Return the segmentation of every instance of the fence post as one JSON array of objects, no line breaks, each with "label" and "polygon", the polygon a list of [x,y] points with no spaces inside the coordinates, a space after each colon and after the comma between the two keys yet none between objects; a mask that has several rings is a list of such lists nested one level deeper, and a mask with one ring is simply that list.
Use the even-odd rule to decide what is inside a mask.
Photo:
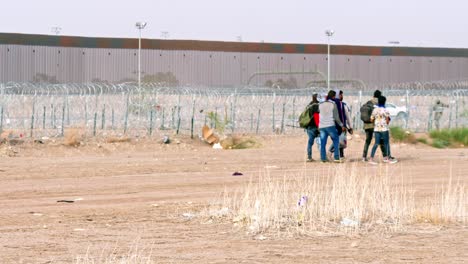
[{"label": "fence post", "polygon": [[34,123],[35,115],[35,98],[32,106],[31,124],[30,127],[30,136],[32,139],[33,135]]},{"label": "fence post", "polygon": [[295,128],[295,127],[296,121],[295,123],[296,117],[295,110],[296,96],[293,97],[292,108],[292,127]]},{"label": "fence post", "polygon": [[51,125],[53,129],[56,129],[56,110],[54,104],[51,104]]},{"label": "fence post", "polygon": [[459,106],[458,108],[459,104],[459,99],[458,92],[455,98],[456,102],[455,103],[455,128],[458,128],[458,114]]},{"label": "fence post", "polygon": [[114,108],[112,108],[111,111],[111,129],[114,130],[114,117],[115,119],[114,114]]},{"label": "fence post", "polygon": [[88,120],[87,105],[87,97],[85,97],[84,111],[85,117],[85,129],[86,131]]},{"label": "fence post", "polygon": [[42,123],[43,127],[41,128],[45,129],[46,119],[46,106],[43,106],[43,125]]},{"label": "fence post", "polygon": [[260,123],[261,109],[260,107],[258,110],[257,124],[256,129],[256,134],[258,134],[259,130]]},{"label": "fence post", "polygon": [[253,129],[253,113],[251,113],[250,118],[250,130],[252,133]]},{"label": "fence post", "polygon": [[171,108],[171,128],[175,128],[175,116],[176,106],[175,106]]},{"label": "fence post", "polygon": [[95,112],[94,115],[93,130],[93,136],[96,136],[96,132],[97,118],[97,112]]},{"label": "fence post", "polygon": [[129,103],[130,91],[128,91],[127,94],[126,104],[126,108],[124,124],[124,134],[128,133],[127,132],[128,124],[129,108]]},{"label": "fence post", "polygon": [[408,129],[409,125],[409,123],[408,125],[410,118],[409,120],[410,112],[410,104],[409,100],[410,100],[409,94],[409,90],[406,90],[406,107],[407,113],[405,123],[405,129]]},{"label": "fence post", "polygon": [[[218,107],[215,107],[215,113],[214,120],[211,122],[214,122],[214,128],[216,129],[217,127],[217,121],[216,123],[218,116]],[[213,125],[211,126],[212,128],[213,126]]]},{"label": "fence post", "polygon": [[[359,121],[361,120],[360,114],[360,110],[358,111],[356,111],[356,118],[357,116],[356,121],[357,119],[356,125],[356,129],[358,129],[362,127],[360,126],[364,124],[363,123]],[[359,110],[362,104],[362,90],[359,91],[358,104],[358,108]]]},{"label": "fence post", "polygon": [[193,106],[191,120],[191,139],[193,139],[194,127],[195,111],[195,99],[193,99]]},{"label": "fence post", "polygon": [[105,114],[106,106],[104,103],[103,107],[102,112],[101,129],[103,130],[105,127]]},{"label": "fence post", "polygon": [[61,135],[63,138],[64,134],[65,118],[65,112],[66,108],[65,104],[63,104],[62,111],[62,118],[61,131]]},{"label": "fence post", "polygon": [[176,134],[179,134],[180,127],[181,121],[181,115],[180,117],[181,108],[182,107],[178,106],[178,111],[177,109],[178,113],[178,118],[177,123]]},{"label": "fence post", "polygon": [[161,125],[160,129],[165,129],[164,125],[165,123],[165,109],[163,106],[162,111],[162,118]]},{"label": "fence post", "polygon": [[273,96],[272,111],[272,131],[275,132],[275,103],[276,93],[274,93]]},{"label": "fence post", "polygon": [[149,133],[150,137],[152,135],[153,125],[153,109],[151,109],[150,114],[150,120],[149,129]]},{"label": "fence post", "polygon": [[449,123],[448,128],[451,129],[452,117],[453,108],[452,105],[454,104],[450,103],[449,104]]},{"label": "fence post", "polygon": [[281,134],[283,134],[284,130],[285,114],[285,108],[286,104],[287,103],[283,102],[282,113],[281,129]]},{"label": "fence post", "polygon": [[2,104],[0,114],[0,133],[3,132],[3,115],[4,109]]}]

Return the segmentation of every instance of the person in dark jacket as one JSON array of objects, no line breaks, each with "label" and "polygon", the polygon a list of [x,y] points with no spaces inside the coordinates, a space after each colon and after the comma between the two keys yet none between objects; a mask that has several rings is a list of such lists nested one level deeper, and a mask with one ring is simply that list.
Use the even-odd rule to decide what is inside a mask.
[{"label": "person in dark jacket", "polygon": [[319,102],[317,99],[318,94],[314,93],[312,96],[312,100],[307,107],[308,107],[309,111],[309,114],[311,118],[311,122],[309,124],[306,128],[307,136],[308,134],[307,155],[307,162],[311,162],[313,161],[312,156],[312,147],[314,143],[315,138],[319,137],[319,131],[318,127],[319,121]]}]

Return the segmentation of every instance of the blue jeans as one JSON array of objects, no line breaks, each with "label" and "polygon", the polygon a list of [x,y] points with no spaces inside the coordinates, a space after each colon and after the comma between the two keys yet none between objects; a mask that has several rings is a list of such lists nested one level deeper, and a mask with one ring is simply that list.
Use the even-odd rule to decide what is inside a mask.
[{"label": "blue jeans", "polygon": [[339,139],[338,132],[335,126],[331,126],[331,127],[320,128],[321,152],[320,150],[321,158],[322,162],[323,161],[327,160],[326,155],[326,148],[327,140],[328,136],[330,136],[332,140],[334,148],[334,157],[335,161],[340,159],[339,152]]},{"label": "blue jeans", "polygon": [[375,142],[372,148],[371,154],[371,158],[373,158],[378,147],[382,139],[383,142],[383,145],[382,154],[385,158],[387,155],[385,154],[389,153],[389,131],[379,132],[376,131],[374,132]]},{"label": "blue jeans", "polygon": [[307,155],[308,159],[312,159],[312,147],[314,143],[315,138],[319,136],[319,132],[317,128],[314,128],[310,127],[306,129],[306,130],[308,137],[307,151]]}]

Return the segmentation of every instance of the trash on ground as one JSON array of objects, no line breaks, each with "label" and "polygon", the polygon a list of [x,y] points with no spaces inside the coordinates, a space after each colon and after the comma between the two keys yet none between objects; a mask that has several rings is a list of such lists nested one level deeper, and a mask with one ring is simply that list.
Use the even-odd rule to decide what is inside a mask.
[{"label": "trash on ground", "polygon": [[75,198],[74,201],[82,201],[84,199],[80,197],[79,198]]},{"label": "trash on ground", "polygon": [[73,203],[76,201],[72,200],[59,200],[56,202],[61,203]]},{"label": "trash on ground", "polygon": [[223,149],[223,148],[220,143],[217,143],[213,144],[213,149]]},{"label": "trash on ground", "polygon": [[244,175],[240,172],[237,172],[237,171],[233,173],[232,176],[241,176]]},{"label": "trash on ground", "polygon": [[165,135],[162,140],[162,143],[165,144],[170,144],[170,140],[169,136]]},{"label": "trash on ground", "polygon": [[188,219],[191,219],[195,217],[195,215],[191,213],[183,213],[182,216]]},{"label": "trash on ground", "polygon": [[85,229],[81,228],[75,228],[74,231],[85,231]]},{"label": "trash on ground", "polygon": [[218,136],[214,134],[214,129],[210,128],[206,125],[204,125],[202,129],[202,137],[205,142],[211,145],[219,142],[219,138]]},{"label": "trash on ground", "polygon": [[340,223],[342,226],[351,227],[356,227],[360,224],[356,221],[351,219],[345,217],[345,219],[344,217]]},{"label": "trash on ground", "polygon": [[299,207],[305,206],[308,200],[308,197],[307,196],[303,196],[299,199],[298,204]]},{"label": "trash on ground", "polygon": [[258,235],[253,238],[256,240],[262,240],[260,241],[265,240],[268,238],[262,235]]}]

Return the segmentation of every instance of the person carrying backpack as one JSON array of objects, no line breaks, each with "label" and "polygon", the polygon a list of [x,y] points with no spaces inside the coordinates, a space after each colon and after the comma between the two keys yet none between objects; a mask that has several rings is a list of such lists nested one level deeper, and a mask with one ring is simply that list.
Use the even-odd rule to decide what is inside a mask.
[{"label": "person carrying backpack", "polygon": [[[380,90],[375,90],[373,98],[360,107],[360,111],[361,119],[364,123],[364,128],[366,136],[362,157],[363,163],[368,161],[367,157],[369,146],[372,141],[374,133],[374,123],[371,119],[372,112],[378,103],[378,98],[383,95]],[[384,157],[389,157],[392,159],[389,148],[385,149],[383,142],[380,142],[380,147]]]},{"label": "person carrying backpack", "polygon": [[305,127],[308,137],[307,150],[306,148],[307,154],[307,162],[311,162],[315,160],[312,159],[312,147],[314,143],[315,138],[319,137],[319,132],[318,128],[319,122],[319,102],[317,99],[318,94],[317,93],[313,93],[312,97],[312,101],[310,102],[306,108],[307,113],[311,119],[308,125]]}]

